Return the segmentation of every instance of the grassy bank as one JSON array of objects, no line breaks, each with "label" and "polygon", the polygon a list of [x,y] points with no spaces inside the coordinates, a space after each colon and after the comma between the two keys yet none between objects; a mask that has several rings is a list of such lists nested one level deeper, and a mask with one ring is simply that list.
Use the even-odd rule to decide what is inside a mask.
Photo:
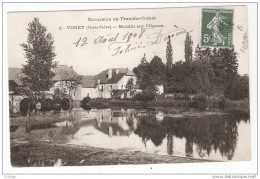
[{"label": "grassy bank", "polygon": [[[191,104],[192,102],[188,100],[177,100],[170,98],[163,98],[151,101],[137,101],[130,99],[106,99],[98,98],[96,99],[92,99],[91,103],[91,107],[100,109],[101,108],[111,108],[115,107],[130,108],[142,108],[163,107],[175,107],[188,108],[193,106]],[[210,99],[206,101],[206,106],[211,109],[218,108],[244,108],[249,109],[249,101],[247,100],[233,101],[235,100],[225,100],[224,104],[221,104],[221,100],[211,99]]]},{"label": "grassy bank", "polygon": [[117,150],[98,148],[83,146],[77,146],[65,144],[59,144],[59,145],[42,142],[18,142],[20,143],[11,142],[11,162],[12,166],[17,167],[35,167],[58,166],[77,166],[100,165],[107,165],[130,164],[141,164],[176,163],[184,163],[207,162],[214,162],[210,160],[196,159],[183,157],[169,156],[165,156],[154,154],[149,154],[137,151],[131,151]]}]

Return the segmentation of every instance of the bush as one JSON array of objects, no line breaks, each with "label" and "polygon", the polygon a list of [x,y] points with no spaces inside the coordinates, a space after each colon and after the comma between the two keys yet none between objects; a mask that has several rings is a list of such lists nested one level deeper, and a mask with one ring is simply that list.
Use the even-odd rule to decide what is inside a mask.
[{"label": "bush", "polygon": [[223,99],[222,97],[219,103],[219,108],[221,109],[225,109],[226,105],[227,105],[227,101],[226,98],[223,97]]},{"label": "bush", "polygon": [[207,106],[207,100],[205,96],[203,95],[199,95],[201,96],[196,97],[193,102],[190,103],[190,107],[196,108],[197,109],[201,111],[202,111],[206,110]]},{"label": "bush", "polygon": [[26,115],[27,115],[29,111],[30,114],[33,110],[34,108],[35,110],[35,105],[34,105],[32,100],[28,98],[25,98],[21,100],[20,103],[20,109],[21,115],[25,116]]},{"label": "bush", "polygon": [[151,93],[139,93],[135,95],[133,99],[139,101],[151,101],[155,99],[155,95]]}]

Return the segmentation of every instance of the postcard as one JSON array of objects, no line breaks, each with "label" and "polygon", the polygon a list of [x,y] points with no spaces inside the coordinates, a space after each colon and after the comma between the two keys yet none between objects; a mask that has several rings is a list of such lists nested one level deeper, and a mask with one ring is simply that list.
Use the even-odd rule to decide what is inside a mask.
[{"label": "postcard", "polygon": [[200,7],[102,10],[23,12],[9,12],[7,16],[8,70],[9,95],[10,151],[11,165],[16,168],[23,167],[94,166],[115,165],[198,163],[251,161],[251,133],[249,99],[249,71],[247,6],[206,6]]}]

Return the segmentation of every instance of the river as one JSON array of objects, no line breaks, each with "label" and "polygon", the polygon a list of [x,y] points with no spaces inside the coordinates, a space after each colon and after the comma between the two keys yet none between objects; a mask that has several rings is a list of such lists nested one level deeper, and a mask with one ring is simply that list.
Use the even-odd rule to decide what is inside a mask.
[{"label": "river", "polygon": [[[26,124],[15,125],[15,121],[20,117],[11,118],[11,140],[39,141],[63,144],[83,145],[87,146],[128,151],[139,151],[152,154],[177,156],[220,161],[246,161],[250,160],[251,154],[250,126],[249,113],[241,110],[230,110],[224,115],[217,115],[185,116],[179,111],[172,112],[162,108],[152,109],[131,109],[118,108],[114,109],[93,109],[87,110],[79,109],[68,112],[50,113],[41,113],[30,117]],[[31,123],[35,118],[38,123]],[[58,123],[56,119],[60,119]]]}]

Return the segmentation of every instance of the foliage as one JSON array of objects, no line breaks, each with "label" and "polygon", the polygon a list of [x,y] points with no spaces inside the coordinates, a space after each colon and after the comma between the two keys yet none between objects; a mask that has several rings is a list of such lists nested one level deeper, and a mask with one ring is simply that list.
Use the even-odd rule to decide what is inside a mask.
[{"label": "foliage", "polygon": [[227,98],[234,100],[238,100],[242,99],[249,98],[249,79],[247,75],[242,76],[238,75],[236,75],[233,79],[228,85],[224,93]]},{"label": "foliage", "polygon": [[62,92],[63,90],[63,95],[65,94],[69,94],[67,95],[72,96],[72,93],[75,92],[75,91],[77,88],[80,83],[81,85],[82,80],[82,76],[81,75],[77,75],[70,78],[68,78],[64,81],[61,81],[59,84],[59,88],[60,88]]},{"label": "foliage", "polygon": [[144,93],[139,93],[135,95],[133,99],[139,101],[151,101],[155,99],[155,95],[152,93],[146,92],[142,92]]},{"label": "foliage", "polygon": [[196,97],[190,104],[190,106],[199,110],[204,111],[207,107],[207,100],[206,96],[202,95],[200,95]]},{"label": "foliage", "polygon": [[128,90],[118,89],[113,89],[111,92],[111,97],[115,99],[121,99],[122,94],[123,95],[125,99],[127,96],[127,94]]},{"label": "foliage", "polygon": [[[195,48],[194,61],[187,60],[184,62],[181,61],[174,63],[170,74],[168,77],[168,83],[166,89],[167,92],[174,93],[178,93],[195,94],[202,93],[209,96],[216,94],[225,94],[229,99],[232,95],[228,92],[232,89],[231,85],[235,86],[233,85],[238,81],[233,78],[238,75],[237,72],[238,65],[237,60],[237,55],[233,48],[218,48],[220,49],[202,48],[198,46]],[[188,36],[186,38],[186,42],[191,40],[187,40]],[[240,91],[241,96],[243,97],[246,95],[242,95]],[[246,92],[246,88],[245,90],[240,90]],[[184,55],[187,56],[187,54]]]},{"label": "foliage", "polygon": [[166,50],[166,56],[167,70],[167,75],[169,75],[170,71],[171,71],[173,59],[173,55],[171,41],[170,36],[168,36],[168,38]]},{"label": "foliage", "polygon": [[226,98],[223,97],[223,99],[222,97],[219,103],[219,108],[221,109],[225,109],[227,105],[227,101]]},{"label": "foliage", "polygon": [[210,60],[210,64],[214,74],[212,81],[214,83],[218,90],[219,91],[223,93],[226,89],[230,82],[232,82],[234,77],[238,74],[237,71],[238,68],[237,55],[233,48],[230,49],[226,48],[222,48],[218,49],[214,48],[212,52],[212,55]]},{"label": "foliage", "polygon": [[189,64],[192,60],[192,50],[193,40],[192,42],[191,37],[189,33],[187,33],[185,41],[185,58],[186,62],[189,62]]},{"label": "foliage", "polygon": [[[198,45],[196,46],[194,55],[193,56],[192,47],[193,43],[190,35],[188,32],[184,43],[185,61],[178,61],[172,64],[172,46],[170,36],[166,46],[166,66],[158,56],[154,56],[150,63],[146,62],[145,55],[142,59],[140,64],[133,70],[137,77],[137,83],[144,94],[146,93],[156,95],[156,85],[163,85],[166,92],[169,93],[181,93],[185,95],[196,94],[202,94],[205,96],[221,96],[225,95],[226,98],[231,99],[243,99],[249,97],[249,81],[248,76],[242,76],[238,75],[238,65],[237,54],[234,49],[234,47],[230,48],[203,48]],[[204,98],[198,99],[194,105],[198,108],[205,108],[205,104]],[[220,106],[225,106],[224,101]],[[137,97],[141,98],[140,95]]]},{"label": "foliage", "polygon": [[57,88],[55,89],[54,90],[54,98],[57,97],[65,97],[65,91],[63,89]]},{"label": "foliage", "polygon": [[166,66],[158,56],[154,56],[150,63],[144,63],[146,64],[140,63],[139,66],[135,67],[133,71],[137,76],[137,83],[140,87],[145,93],[149,93],[155,95],[158,90],[157,87],[157,85],[165,85],[166,81]]},{"label": "foliage", "polygon": [[105,90],[103,85],[99,85],[97,86],[98,88],[98,92],[100,97],[103,98],[103,94],[104,90]]},{"label": "foliage", "polygon": [[134,96],[135,92],[135,89],[134,80],[135,79],[131,78],[127,81],[126,88],[127,90],[130,94],[130,98]]},{"label": "foliage", "polygon": [[28,24],[28,29],[29,35],[28,33],[27,43],[20,44],[25,52],[25,58],[27,58],[27,64],[23,65],[22,72],[26,75],[21,80],[34,91],[42,91],[49,90],[52,84],[51,79],[55,74],[50,69],[56,67],[56,63],[53,60],[56,55],[54,51],[54,41],[52,35],[49,33],[47,33],[47,28],[40,23],[38,18],[34,18],[34,20]]},{"label": "foliage", "polygon": [[141,65],[145,65],[149,63],[147,61],[144,53],[144,57],[141,59],[140,63]]}]

